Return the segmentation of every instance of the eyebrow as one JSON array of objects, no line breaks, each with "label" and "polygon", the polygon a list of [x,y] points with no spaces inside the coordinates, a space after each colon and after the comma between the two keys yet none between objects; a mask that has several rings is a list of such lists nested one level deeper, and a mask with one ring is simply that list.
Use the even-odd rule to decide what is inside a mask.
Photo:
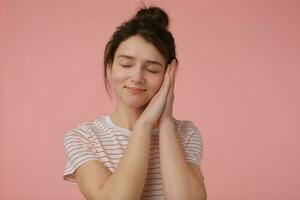
[{"label": "eyebrow", "polygon": [[[155,64],[160,65],[162,68],[163,66],[160,62],[152,60],[146,60],[146,63]],[[130,59],[135,59],[135,57],[127,55],[121,54],[123,55],[119,55],[118,57],[122,57]]]}]

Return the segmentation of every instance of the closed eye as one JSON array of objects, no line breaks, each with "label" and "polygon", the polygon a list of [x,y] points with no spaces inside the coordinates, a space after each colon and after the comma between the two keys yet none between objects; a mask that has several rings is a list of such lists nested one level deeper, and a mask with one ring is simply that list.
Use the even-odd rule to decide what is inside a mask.
[{"label": "closed eye", "polygon": [[158,71],[146,70],[149,71],[151,73],[158,73]]},{"label": "closed eye", "polygon": [[132,66],[130,65],[121,65],[121,66],[126,68]]},{"label": "closed eye", "polygon": [[[121,65],[122,67],[127,68],[131,67],[131,65]],[[146,70],[149,71],[151,73],[156,74],[154,73],[158,73],[158,71]]]}]

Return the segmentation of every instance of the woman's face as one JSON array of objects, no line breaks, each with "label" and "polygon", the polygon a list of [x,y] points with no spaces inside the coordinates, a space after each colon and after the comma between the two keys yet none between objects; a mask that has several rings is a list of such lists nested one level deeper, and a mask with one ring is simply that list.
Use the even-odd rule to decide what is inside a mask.
[{"label": "woman's face", "polygon": [[[164,73],[166,65],[166,60],[155,47],[150,43],[145,40],[139,35],[136,35],[129,38],[121,43],[116,51],[112,67],[111,75],[110,75],[112,87],[115,93],[118,101],[119,99],[128,106],[138,108],[146,105],[157,92],[160,88],[164,78]],[[143,91],[137,93],[127,88],[129,87],[143,89]]]}]

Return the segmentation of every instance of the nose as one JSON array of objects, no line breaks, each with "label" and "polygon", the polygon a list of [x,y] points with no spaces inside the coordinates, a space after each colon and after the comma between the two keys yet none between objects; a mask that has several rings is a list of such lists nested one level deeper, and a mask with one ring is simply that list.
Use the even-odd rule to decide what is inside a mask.
[{"label": "nose", "polygon": [[134,67],[136,68],[132,70],[131,82],[138,83],[144,83],[144,79],[143,70],[141,67]]}]

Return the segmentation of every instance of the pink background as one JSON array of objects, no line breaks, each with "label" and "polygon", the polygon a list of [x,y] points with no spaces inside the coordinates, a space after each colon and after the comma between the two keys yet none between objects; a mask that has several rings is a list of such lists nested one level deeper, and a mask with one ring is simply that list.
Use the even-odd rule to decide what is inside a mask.
[{"label": "pink background", "polygon": [[[153,0],[152,4],[163,7],[171,17],[170,29],[175,37],[180,64],[176,81],[174,111],[176,119],[190,119],[196,123],[202,133],[204,141],[204,151],[202,165],[209,200],[251,200],[255,199],[270,200],[293,200],[300,199],[300,153],[299,149],[300,135],[299,121],[300,83],[299,79],[300,49],[300,1],[257,1],[190,1]],[[106,1],[62,0],[58,1],[0,0],[0,96],[0,156],[0,199],[6,200],[61,199],[84,199],[76,185],[64,181],[62,177],[66,159],[63,147],[63,137],[66,131],[83,121],[93,119],[103,114],[111,113],[115,102],[110,102],[103,85],[102,73],[103,49],[117,25],[134,14],[141,2],[137,0],[125,1]]]}]

